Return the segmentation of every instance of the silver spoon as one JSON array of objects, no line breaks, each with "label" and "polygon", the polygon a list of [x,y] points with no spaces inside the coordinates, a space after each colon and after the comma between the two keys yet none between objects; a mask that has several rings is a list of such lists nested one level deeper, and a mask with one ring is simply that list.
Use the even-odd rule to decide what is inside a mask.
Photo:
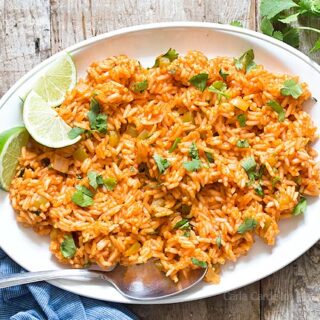
[{"label": "silver spoon", "polygon": [[138,300],[153,300],[178,294],[192,287],[201,281],[207,272],[207,269],[195,269],[179,273],[179,282],[175,283],[164,274],[155,264],[153,260],[149,260],[147,263],[125,267],[118,264],[112,271],[102,271],[83,269],[70,269],[49,271],[29,272],[11,275],[6,277],[0,278],[0,289],[13,286],[18,285],[53,279],[74,277],[97,278],[105,280],[112,284],[121,294],[128,298]]}]

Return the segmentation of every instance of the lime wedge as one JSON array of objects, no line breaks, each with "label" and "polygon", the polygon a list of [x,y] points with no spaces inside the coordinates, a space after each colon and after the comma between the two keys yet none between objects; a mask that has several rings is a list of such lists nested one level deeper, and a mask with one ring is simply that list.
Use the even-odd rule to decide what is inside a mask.
[{"label": "lime wedge", "polygon": [[23,119],[27,130],[34,139],[41,144],[53,148],[59,148],[71,145],[79,141],[82,138],[79,136],[73,140],[68,137],[68,133],[72,128],[68,125],[67,125],[54,109],[50,107],[44,99],[34,91],[31,91],[26,98],[23,108]]},{"label": "lime wedge", "polygon": [[28,141],[29,135],[27,131],[24,127],[17,127],[8,130],[0,134],[0,187],[4,189],[4,190],[8,190],[12,180],[14,176],[21,152],[22,147],[26,145]]},{"label": "lime wedge", "polygon": [[69,54],[66,53],[56,60],[50,65],[48,70],[41,76],[34,86],[33,90],[44,99],[49,107],[55,107],[61,104],[65,97],[66,92],[70,90],[75,86],[76,82],[76,68],[72,59]]}]

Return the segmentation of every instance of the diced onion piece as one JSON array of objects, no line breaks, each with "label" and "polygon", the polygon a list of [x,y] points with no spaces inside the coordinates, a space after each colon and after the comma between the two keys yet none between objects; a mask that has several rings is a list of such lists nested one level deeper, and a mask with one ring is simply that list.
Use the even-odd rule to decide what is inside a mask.
[{"label": "diced onion piece", "polygon": [[52,167],[54,169],[58,171],[63,173],[67,173],[69,168],[70,162],[69,160],[57,154],[55,154],[53,158]]},{"label": "diced onion piece", "polygon": [[248,102],[244,100],[240,97],[236,97],[231,100],[230,101],[231,104],[237,108],[243,111],[246,111],[247,110],[249,106]]}]

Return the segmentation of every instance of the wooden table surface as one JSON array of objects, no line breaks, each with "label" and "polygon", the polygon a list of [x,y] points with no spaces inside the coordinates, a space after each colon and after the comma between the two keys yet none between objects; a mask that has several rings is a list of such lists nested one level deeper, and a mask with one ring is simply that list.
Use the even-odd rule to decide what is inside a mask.
[{"label": "wooden table surface", "polygon": [[[37,64],[58,51],[87,38],[119,28],[146,23],[172,21],[199,21],[229,23],[234,20],[240,20],[246,28],[257,30],[259,23],[258,2],[253,0],[115,0],[0,0],[0,97],[4,94],[18,79]],[[278,272],[262,280],[227,294],[188,303],[154,306],[133,305],[127,306],[143,319],[157,320],[172,319],[176,320],[183,319],[237,319],[242,320],[285,319],[320,319],[320,241],[315,246],[297,260]],[[303,33],[301,49],[306,53],[317,36]],[[320,54],[311,57],[320,63]]]}]

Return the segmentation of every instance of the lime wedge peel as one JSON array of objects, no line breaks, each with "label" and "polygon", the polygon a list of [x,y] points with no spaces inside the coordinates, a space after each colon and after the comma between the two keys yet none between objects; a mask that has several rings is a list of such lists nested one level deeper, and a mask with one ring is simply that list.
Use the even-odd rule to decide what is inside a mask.
[{"label": "lime wedge peel", "polygon": [[1,133],[0,136],[0,187],[7,191],[16,172],[16,167],[18,163],[21,152],[22,147],[26,145],[29,138],[29,134],[24,127],[15,127]]},{"label": "lime wedge peel", "polygon": [[60,105],[64,101],[66,92],[70,90],[75,86],[77,77],[77,73],[75,65],[70,54],[64,53],[49,65],[48,69],[45,72],[38,80],[33,88],[33,90],[45,100],[46,104],[50,107],[55,107]]},{"label": "lime wedge peel", "polygon": [[23,108],[23,118],[26,128],[34,139],[41,144],[53,148],[62,148],[74,144],[80,140],[81,135],[74,139],[68,138],[68,133],[72,128],[68,125],[63,120],[54,109],[50,107],[42,97],[38,95],[35,91],[31,91],[26,98]]}]

